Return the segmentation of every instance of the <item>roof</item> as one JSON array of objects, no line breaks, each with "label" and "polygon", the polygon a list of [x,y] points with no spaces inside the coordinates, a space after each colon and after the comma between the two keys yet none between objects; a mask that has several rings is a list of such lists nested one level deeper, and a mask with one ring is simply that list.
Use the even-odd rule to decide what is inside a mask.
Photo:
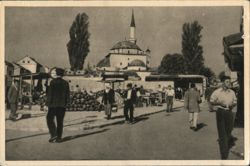
[{"label": "roof", "polygon": [[27,55],[25,57],[17,61],[20,61],[27,57],[34,61],[36,63],[42,66],[44,65],[41,64],[35,59]]},{"label": "roof", "polygon": [[238,33],[234,34],[227,36],[223,38],[224,43],[228,46],[239,44],[243,44],[243,37],[242,39],[243,34],[241,33]]},{"label": "roof", "polygon": [[132,15],[130,27],[135,27],[135,26],[134,13],[132,9]]},{"label": "roof", "polygon": [[122,41],[120,42],[119,42],[112,47],[111,50],[120,49],[136,49],[141,51],[140,47],[138,46],[134,43],[129,41]]},{"label": "roof", "polygon": [[146,67],[145,63],[142,61],[137,59],[135,60],[133,60],[130,64],[129,62],[128,66],[137,66]]},{"label": "roof", "polygon": [[5,61],[5,63],[6,65],[14,67],[15,66],[11,63],[7,61]]},{"label": "roof", "polygon": [[109,57],[105,57],[105,58],[98,62],[97,67],[110,67],[110,58]]}]

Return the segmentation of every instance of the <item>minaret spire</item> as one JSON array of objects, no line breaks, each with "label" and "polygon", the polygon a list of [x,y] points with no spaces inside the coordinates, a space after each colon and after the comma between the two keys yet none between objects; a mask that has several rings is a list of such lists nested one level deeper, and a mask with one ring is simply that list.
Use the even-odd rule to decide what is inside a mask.
[{"label": "minaret spire", "polygon": [[132,15],[130,27],[135,27],[134,12],[132,9]]},{"label": "minaret spire", "polygon": [[132,9],[132,14],[130,28],[130,37],[129,41],[134,42],[132,43],[136,43],[136,38],[135,27],[136,29],[135,25],[134,12]]}]

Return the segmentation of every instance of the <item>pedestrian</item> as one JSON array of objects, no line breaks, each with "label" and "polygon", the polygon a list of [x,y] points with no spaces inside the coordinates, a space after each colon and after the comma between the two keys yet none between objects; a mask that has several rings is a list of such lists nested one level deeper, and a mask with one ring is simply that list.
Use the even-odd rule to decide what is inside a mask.
[{"label": "pedestrian", "polygon": [[198,115],[200,111],[200,109],[199,105],[201,102],[201,100],[199,92],[197,91],[194,83],[191,83],[190,89],[186,91],[185,95],[184,96],[184,109],[188,111],[189,113],[189,119],[190,129],[194,129],[192,130],[197,131],[197,125]]},{"label": "pedestrian", "polygon": [[46,93],[43,91],[41,91],[40,94],[39,98],[40,96],[40,111],[45,111],[46,113],[46,107],[45,109],[46,101]]},{"label": "pedestrian", "polygon": [[103,94],[102,103],[104,104],[105,112],[105,116],[106,114],[108,121],[111,117],[112,109],[113,104],[114,106],[115,100],[115,93],[113,89],[111,87],[110,83],[106,83],[105,85],[105,89]]},{"label": "pedestrian", "polygon": [[[132,90],[132,84],[130,83],[127,84],[127,89],[125,93],[124,106],[124,113],[125,119],[127,123],[131,123],[131,125],[134,121],[133,112],[134,114],[134,105],[136,102],[136,92],[133,88]],[[129,115],[128,117],[128,113],[129,111]]]},{"label": "pedestrian", "polygon": [[182,98],[182,90],[179,86],[176,90],[176,98],[179,100],[183,99]]},{"label": "pedestrian", "polygon": [[12,84],[9,89],[8,91],[8,95],[7,95],[9,103],[10,103],[10,110],[11,110],[10,112],[9,119],[14,121],[15,120],[17,119],[17,113],[16,115],[18,104],[18,96],[19,92],[18,87],[18,80],[13,80]]},{"label": "pedestrian", "polygon": [[228,158],[229,150],[234,144],[235,139],[236,138],[231,135],[233,128],[234,123],[233,118],[234,120],[232,109],[236,106],[237,102],[237,99],[234,91],[230,89],[231,85],[231,78],[228,76],[222,76],[221,78],[222,86],[214,91],[211,96],[210,99],[210,103],[213,105],[216,112],[216,119],[218,135],[219,139],[218,140],[220,149],[221,159],[225,160],[226,159]]},{"label": "pedestrian", "polygon": [[166,101],[167,105],[166,112],[173,112],[173,102],[175,94],[175,92],[171,85],[168,85],[168,87],[165,91]]},{"label": "pedestrian", "polygon": [[[50,82],[47,101],[48,110],[47,117],[47,123],[49,131],[51,138],[50,136],[49,142],[58,142],[58,143],[62,141],[63,126],[63,122],[65,114],[66,106],[70,101],[70,95],[69,86],[68,82],[63,79],[64,74],[64,70],[60,68],[56,68],[56,69],[51,71],[51,74],[54,79]],[[56,127],[54,120],[56,116],[57,125]]]},{"label": "pedestrian", "polygon": [[161,106],[162,102],[162,97],[163,89],[159,83],[157,90],[158,94],[159,105],[160,104]]}]

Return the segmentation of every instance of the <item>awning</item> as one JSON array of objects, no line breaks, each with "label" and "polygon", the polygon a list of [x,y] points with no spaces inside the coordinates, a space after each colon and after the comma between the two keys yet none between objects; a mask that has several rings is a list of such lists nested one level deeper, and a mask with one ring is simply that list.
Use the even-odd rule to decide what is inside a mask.
[{"label": "awning", "polygon": [[236,33],[238,34],[234,34],[224,37],[223,39],[224,51],[223,55],[224,53],[225,60],[228,64],[229,68],[233,71],[242,71],[243,69],[243,65],[244,65],[243,61],[244,57],[244,41],[242,37],[244,35],[241,33]]},{"label": "awning", "polygon": [[46,79],[50,78],[50,75],[47,73],[31,73],[33,74],[29,74],[15,75],[11,76],[16,78],[19,77],[20,77],[24,80],[28,80],[31,79],[32,76],[32,79]]},{"label": "awning", "polygon": [[193,82],[202,83],[203,81],[203,79],[207,78],[201,75],[149,75],[151,76],[146,76],[145,80],[148,81],[179,81],[184,80],[188,82]]}]

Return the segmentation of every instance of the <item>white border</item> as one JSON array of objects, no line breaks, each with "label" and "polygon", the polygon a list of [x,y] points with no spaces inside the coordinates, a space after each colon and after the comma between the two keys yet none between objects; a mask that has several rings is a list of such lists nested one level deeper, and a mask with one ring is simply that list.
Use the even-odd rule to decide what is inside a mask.
[{"label": "white border", "polygon": [[244,30],[245,34],[244,45],[244,68],[245,72],[244,76],[245,90],[245,126],[244,130],[245,142],[245,160],[177,160],[114,160],[113,161],[109,160],[88,160],[76,161],[78,160],[64,162],[66,161],[5,161],[5,118],[4,114],[5,110],[4,105],[4,65],[0,65],[0,72],[1,78],[0,85],[1,91],[0,100],[1,104],[0,121],[1,122],[0,127],[1,134],[0,135],[0,164],[7,165],[21,165],[25,166],[42,165],[106,165],[249,165],[249,97],[249,31],[249,2],[246,0],[215,1],[217,0],[211,1],[207,0],[199,1],[188,1],[181,0],[177,1],[34,1],[6,1],[0,2],[0,13],[1,11],[0,26],[1,33],[0,48],[1,53],[0,60],[1,64],[4,64],[4,11],[5,7],[79,7],[99,7],[97,6],[106,7],[116,7],[120,6],[124,7],[135,6],[135,7],[146,6],[165,7],[170,6],[244,6]]}]

